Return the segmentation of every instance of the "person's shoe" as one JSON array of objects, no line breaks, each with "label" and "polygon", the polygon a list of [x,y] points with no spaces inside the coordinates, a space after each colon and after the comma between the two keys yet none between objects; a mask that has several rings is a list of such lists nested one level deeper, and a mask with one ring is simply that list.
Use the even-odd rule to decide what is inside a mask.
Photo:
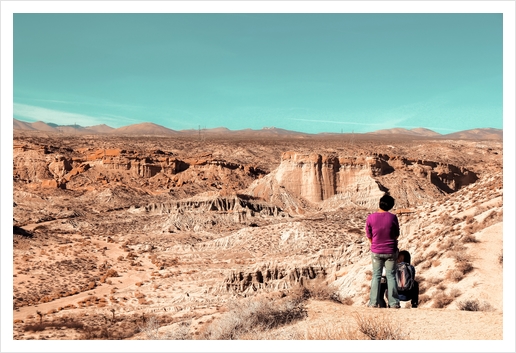
[{"label": "person's shoe", "polygon": [[397,305],[389,306],[389,308],[393,308],[398,309],[400,308],[400,305],[399,304],[395,304]]},{"label": "person's shoe", "polygon": [[368,304],[367,307],[374,308],[379,308],[379,305],[377,304],[378,305]]},{"label": "person's shoe", "polygon": [[412,308],[417,308],[419,306],[415,305],[412,305]]}]

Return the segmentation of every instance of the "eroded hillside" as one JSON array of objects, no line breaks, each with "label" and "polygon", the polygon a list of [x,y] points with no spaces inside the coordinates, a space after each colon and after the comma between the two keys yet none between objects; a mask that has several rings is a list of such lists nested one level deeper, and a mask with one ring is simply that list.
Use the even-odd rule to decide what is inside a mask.
[{"label": "eroded hillside", "polygon": [[[103,138],[96,136],[65,137],[15,134],[13,159],[14,295],[15,338],[22,339],[35,334],[22,330],[25,324],[42,320],[78,319],[91,330],[86,338],[97,338],[94,328],[101,328],[107,318],[113,317],[109,335],[116,338],[132,338],[146,315],[159,315],[163,323],[172,325],[186,320],[206,321],[215,316],[233,298],[265,293],[280,294],[303,282],[324,281],[334,286],[342,299],[359,307],[367,301],[370,278],[370,258],[363,231],[366,215],[375,210],[378,198],[388,190],[394,197],[402,228],[401,247],[411,252],[422,284],[422,307],[443,307],[453,309],[456,302],[470,296],[485,297],[496,310],[501,310],[501,299],[488,294],[498,283],[485,281],[493,254],[501,256],[503,214],[502,147],[501,142],[447,141],[350,141],[335,139],[312,141],[287,140],[204,140],[164,138]],[[70,328],[44,334],[53,339],[85,338],[83,329]],[[337,278],[336,271],[346,274]]]}]

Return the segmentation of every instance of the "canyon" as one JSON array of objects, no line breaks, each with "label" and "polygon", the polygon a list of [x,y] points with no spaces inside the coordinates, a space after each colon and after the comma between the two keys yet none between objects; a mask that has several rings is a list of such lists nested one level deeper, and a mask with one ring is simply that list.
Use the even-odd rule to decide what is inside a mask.
[{"label": "canyon", "polygon": [[[365,307],[369,296],[370,256],[364,233],[365,218],[377,208],[379,198],[387,192],[396,199],[395,209],[401,224],[400,248],[410,250],[422,286],[420,311],[456,311],[464,300],[477,299],[487,302],[496,329],[489,339],[501,339],[502,292],[502,272],[493,270],[503,257],[503,142],[499,139],[449,139],[389,134],[308,136],[219,135],[127,136],[112,134],[68,134],[14,129],[13,146],[13,339],[85,339],[84,329],[72,328],[34,332],[23,328],[40,321],[76,320],[98,331],[110,316],[121,319],[108,329],[111,338],[141,339],[137,321],[149,315],[158,316],[164,328],[172,329],[187,320],[193,333],[218,316],[231,301],[257,296],[282,297],[296,286],[322,282],[335,289],[335,295],[352,308]],[[464,257],[472,267],[461,271]],[[90,332],[89,339],[102,338]],[[431,331],[420,339],[431,339]]]}]

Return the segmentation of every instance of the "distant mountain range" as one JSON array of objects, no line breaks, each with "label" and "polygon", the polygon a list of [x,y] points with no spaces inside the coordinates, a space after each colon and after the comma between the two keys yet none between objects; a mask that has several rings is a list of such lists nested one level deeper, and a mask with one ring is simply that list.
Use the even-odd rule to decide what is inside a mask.
[{"label": "distant mountain range", "polygon": [[[52,123],[47,123],[40,121],[32,123],[24,122],[13,118],[13,129],[16,130],[53,133],[62,134],[106,134],[123,135],[178,136],[189,136],[193,135],[214,136],[221,136],[228,135],[246,137],[284,137],[307,138],[313,136],[330,136],[343,135],[336,133],[328,133],[310,134],[288,130],[272,127],[265,127],[259,130],[246,129],[240,130],[230,130],[224,127],[220,127],[211,129],[204,129],[174,130],[152,123],[148,122],[130,125],[118,128],[113,128],[104,124],[86,127],[78,125],[59,125]],[[406,129],[402,128],[394,128],[379,130],[374,132],[354,134],[360,136],[397,136],[448,139],[498,140],[503,140],[503,130],[492,128],[480,128],[461,131],[449,134],[440,134],[429,129],[423,128]]]}]

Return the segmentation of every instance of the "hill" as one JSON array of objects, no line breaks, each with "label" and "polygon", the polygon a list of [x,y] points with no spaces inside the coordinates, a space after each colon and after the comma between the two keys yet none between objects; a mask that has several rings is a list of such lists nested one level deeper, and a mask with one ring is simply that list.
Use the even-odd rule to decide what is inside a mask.
[{"label": "hill", "polygon": [[250,129],[232,130],[222,127],[207,129],[192,129],[176,131],[150,122],[130,125],[114,129],[104,124],[88,127],[84,127],[77,125],[70,125],[62,126],[55,124],[47,124],[43,122],[29,123],[13,119],[13,126],[14,130],[51,132],[69,134],[110,134],[117,135],[178,136],[190,137],[194,136],[203,139],[207,137],[256,138],[267,138],[274,137],[279,138],[312,139],[325,138],[340,139],[344,138],[348,140],[374,138],[391,138],[395,137],[399,139],[421,138],[430,139],[465,139],[488,140],[503,140],[503,129],[483,128],[469,130],[443,135],[426,128],[418,128],[410,129],[399,128],[385,129],[367,133],[357,133],[349,134],[327,133],[309,134],[273,127],[267,127],[257,130]]}]

